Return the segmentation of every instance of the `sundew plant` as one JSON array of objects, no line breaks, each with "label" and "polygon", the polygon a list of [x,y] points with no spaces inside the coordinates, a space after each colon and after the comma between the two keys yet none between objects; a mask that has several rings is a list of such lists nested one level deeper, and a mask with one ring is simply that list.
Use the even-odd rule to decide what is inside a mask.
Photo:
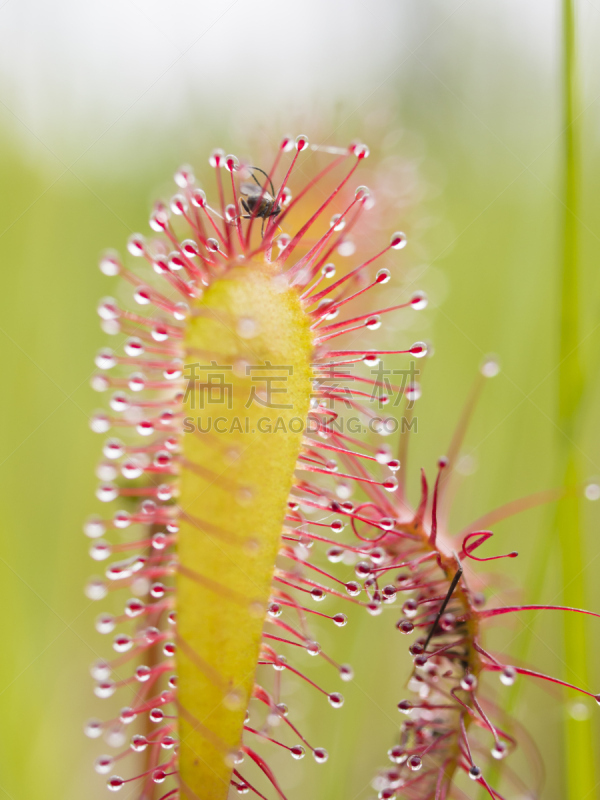
[{"label": "sundew plant", "polygon": [[[307,136],[284,137],[267,171],[217,149],[208,158],[215,174],[214,191],[203,191],[187,165],[175,174],[176,194],[152,208],[149,238],[137,233],[128,240],[128,257],[106,252],[99,265],[105,275],[131,285],[132,303],[104,297],[97,308],[106,333],[127,335],[123,351],[101,350],[92,386],[108,395],[110,409],[94,415],[92,430],[106,435],[97,497],[115,508],[106,518],[93,517],[85,525],[92,558],[105,565],[104,575],[90,579],[85,593],[100,602],[114,592],[117,610],[99,614],[96,630],[113,638],[114,655],[92,665],[98,699],[119,698],[109,714],[86,723],[87,736],[104,739],[117,754],[99,754],[95,769],[106,777],[108,790],[146,800],[221,800],[243,794],[286,800],[285,775],[271,767],[273,751],[285,750],[298,770],[337,769],[320,743],[307,737],[285,692],[289,674],[323,698],[323,713],[335,714],[344,704],[342,685],[354,677],[351,665],[333,660],[311,634],[311,618],[319,617],[334,629],[347,626],[346,605],[377,617],[387,605],[399,609],[390,637],[405,636],[413,664],[404,697],[389,698],[399,720],[397,736],[373,767],[373,789],[380,799],[435,800],[468,796],[509,797],[518,790],[538,797],[534,778],[505,769],[506,790],[498,790],[496,763],[507,764],[521,737],[502,709],[502,695],[487,689],[489,675],[509,687],[521,676],[568,688],[598,700],[599,687],[577,686],[522,662],[510,663],[486,647],[486,627],[503,615],[542,610],[577,616],[593,612],[551,604],[487,605],[470,566],[518,555],[495,550],[490,526],[508,515],[580,489],[541,493],[493,511],[452,535],[443,500],[469,415],[466,411],[446,457],[441,457],[433,474],[421,471],[419,500],[413,507],[405,490],[412,409],[421,392],[414,363],[427,355],[427,343],[407,341],[389,351],[377,346],[377,332],[389,314],[420,313],[428,304],[424,293],[417,290],[400,303],[386,302],[386,287],[407,243],[403,232],[388,233],[379,250],[366,256],[356,246],[362,217],[372,209],[371,193],[358,179],[368,146],[356,142],[346,147],[314,146],[325,162],[312,177],[303,179],[302,159],[311,148]],[[404,355],[412,370],[400,385],[377,377],[377,368],[388,355]],[[330,664],[325,683],[296,664],[299,649]],[[481,382],[499,371],[490,358],[482,366]],[[356,262],[336,273],[339,253]]]}]

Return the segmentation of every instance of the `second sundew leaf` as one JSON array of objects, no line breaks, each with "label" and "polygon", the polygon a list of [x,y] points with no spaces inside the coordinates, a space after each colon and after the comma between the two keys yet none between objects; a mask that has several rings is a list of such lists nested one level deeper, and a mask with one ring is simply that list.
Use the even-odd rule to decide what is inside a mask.
[{"label": "second sundew leaf", "polygon": [[[311,379],[312,336],[297,291],[260,263],[233,269],[226,278],[214,283],[194,306],[185,339],[186,368],[194,380],[189,382],[184,407],[188,431],[183,436],[180,504],[181,514],[178,548],[179,572],[177,583],[178,643],[177,658],[181,779],[197,796],[210,800],[228,797],[234,754],[240,747],[245,714],[252,691],[265,615],[286,508],[309,406]],[[193,363],[212,364],[198,370]]]}]

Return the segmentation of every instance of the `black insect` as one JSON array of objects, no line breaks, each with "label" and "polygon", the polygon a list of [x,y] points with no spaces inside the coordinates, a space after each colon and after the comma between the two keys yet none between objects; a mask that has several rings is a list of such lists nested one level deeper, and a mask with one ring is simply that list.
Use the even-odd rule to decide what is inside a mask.
[{"label": "black insect", "polygon": [[[261,235],[264,235],[264,228],[266,220],[279,215],[282,209],[280,204],[276,202],[275,198],[276,194],[272,181],[267,174],[260,168],[250,166],[246,168],[251,171],[251,177],[255,183],[247,182],[241,183],[239,191],[241,195],[239,202],[245,214],[241,214],[240,217],[246,219],[250,219],[254,217],[258,217],[262,219]],[[264,188],[255,176],[254,171],[260,172],[269,180],[271,193]]]}]

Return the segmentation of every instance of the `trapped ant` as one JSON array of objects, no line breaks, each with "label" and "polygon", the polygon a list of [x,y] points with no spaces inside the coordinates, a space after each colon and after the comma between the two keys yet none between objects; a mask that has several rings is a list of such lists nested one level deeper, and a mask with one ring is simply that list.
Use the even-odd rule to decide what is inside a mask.
[{"label": "trapped ant", "polygon": [[[279,215],[282,209],[280,204],[275,201],[276,193],[272,181],[266,173],[258,167],[248,166],[247,169],[251,171],[251,176],[255,183],[245,182],[240,184],[240,193],[242,196],[239,202],[246,214],[241,214],[239,218],[250,219],[257,217],[262,218],[261,236],[264,236],[264,228],[266,220]],[[269,181],[272,194],[269,193],[259,182],[253,172],[258,171],[264,175]]]}]

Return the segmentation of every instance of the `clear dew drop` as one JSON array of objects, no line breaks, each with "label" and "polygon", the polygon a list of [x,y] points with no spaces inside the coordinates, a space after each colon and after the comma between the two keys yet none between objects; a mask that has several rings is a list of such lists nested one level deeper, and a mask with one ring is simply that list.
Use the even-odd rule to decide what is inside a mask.
[{"label": "clear dew drop", "polygon": [[340,242],[337,248],[338,253],[344,258],[348,258],[356,253],[356,243],[351,240],[353,239],[345,239],[341,242]]},{"label": "clear dew drop", "polygon": [[[103,481],[114,481],[118,476],[118,469],[113,463],[101,462],[96,466],[96,476]],[[114,458],[114,450],[106,449],[110,454],[109,458]],[[104,453],[105,457],[106,453]]]},{"label": "clear dew drop", "polygon": [[340,547],[331,547],[327,552],[327,559],[332,563],[338,563],[342,561],[344,557],[345,553],[344,549]]},{"label": "clear dew drop", "polygon": [[351,666],[347,664],[342,664],[339,669],[341,680],[346,682],[351,681],[354,677],[354,672]]},{"label": "clear dew drop", "polygon": [[516,680],[517,674],[516,670],[512,666],[507,666],[500,672],[499,677],[502,684],[506,686],[512,686]]},{"label": "clear dew drop", "polygon": [[192,205],[198,208],[203,208],[206,204],[206,194],[201,188],[197,188],[192,191],[191,198]]},{"label": "clear dew drop", "polygon": [[129,238],[127,242],[127,250],[132,256],[139,257],[143,256],[145,251],[145,238],[142,234],[138,233],[133,233]]},{"label": "clear dew drop", "polygon": [[175,304],[173,312],[173,317],[178,321],[184,321],[189,316],[190,310],[188,304],[184,302],[179,302]]},{"label": "clear dew drop", "polygon": [[465,691],[472,692],[477,688],[478,682],[476,676],[472,674],[466,674],[460,681],[460,687]]},{"label": "clear dew drop", "polygon": [[402,249],[406,246],[407,240],[405,233],[398,231],[393,233],[390,240],[390,244],[391,248],[397,250]]},{"label": "clear dew drop", "polygon": [[167,227],[169,218],[168,211],[163,207],[156,207],[151,213],[149,219],[149,225],[152,230],[158,233],[165,231]]},{"label": "clear dew drop", "polygon": [[469,770],[469,777],[473,780],[478,780],[481,776],[482,772],[480,768],[473,764]]},{"label": "clear dew drop", "polygon": [[130,375],[128,379],[128,386],[131,391],[138,392],[142,391],[146,385],[146,378],[142,373],[136,372]]},{"label": "clear dew drop", "polygon": [[411,771],[417,771],[421,769],[422,765],[422,760],[419,756],[415,755],[411,755],[407,760],[407,765]]},{"label": "clear dew drop", "polygon": [[225,706],[228,710],[238,710],[242,708],[246,705],[246,698],[245,693],[241,690],[234,690],[225,695],[223,702]]},{"label": "clear dew drop", "polygon": [[382,612],[383,608],[380,601],[373,600],[367,604],[366,608],[368,613],[372,616],[379,616]]},{"label": "clear dew drop", "polygon": [[119,722],[106,730],[105,739],[106,743],[111,747],[116,748],[120,748],[125,744],[126,738],[123,727]]},{"label": "clear dew drop", "polygon": [[398,703],[397,707],[400,712],[405,714],[409,714],[413,707],[413,704],[408,700],[404,699]]},{"label": "clear dew drop", "polygon": [[85,723],[84,728],[84,734],[89,738],[94,739],[99,738],[102,734],[103,728],[103,724],[100,720],[96,719],[90,719]]},{"label": "clear dew drop", "polygon": [[115,775],[110,778],[107,782],[107,786],[110,791],[115,792],[120,791],[125,783],[124,779],[120,777]]},{"label": "clear dew drop", "polygon": [[398,745],[397,745],[388,750],[387,756],[393,763],[398,764],[402,763],[406,760],[407,756],[403,749]]},{"label": "clear dew drop", "polygon": [[384,284],[389,282],[391,278],[391,274],[389,270],[385,268],[378,270],[376,277],[376,282],[380,284]]},{"label": "clear dew drop", "polygon": [[418,310],[422,310],[426,308],[428,304],[428,298],[425,292],[419,291],[413,294],[410,301],[412,309]]},{"label": "clear dew drop", "polygon": [[290,244],[291,240],[291,235],[283,233],[276,239],[276,243],[278,247],[280,252],[284,250]]},{"label": "clear dew drop", "polygon": [[351,145],[351,150],[356,157],[361,160],[369,157],[370,153],[369,147],[366,144],[358,142]]},{"label": "clear dew drop", "polygon": [[92,376],[90,380],[90,385],[93,390],[99,392],[103,392],[107,390],[110,386],[110,382],[106,376],[97,374]]},{"label": "clear dew drop", "polygon": [[124,610],[126,615],[130,618],[135,618],[144,613],[145,607],[144,603],[140,600],[136,598],[132,598],[127,601]]},{"label": "clear dew drop", "polygon": [[366,328],[370,330],[376,330],[380,328],[382,323],[381,324],[381,319],[378,315],[375,315],[368,317],[364,324]]},{"label": "clear dew drop", "polygon": [[121,709],[119,718],[122,723],[126,725],[131,723],[136,719],[137,715],[134,710],[130,707],[125,707]]},{"label": "clear dew drop", "polygon": [[117,459],[122,457],[125,451],[125,447],[121,441],[117,439],[109,439],[104,443],[103,450],[103,455],[108,458],[112,460]]},{"label": "clear dew drop", "polygon": [[146,682],[150,677],[152,672],[151,668],[145,665],[141,665],[136,668],[135,673],[135,679],[141,682]]},{"label": "clear dew drop", "polygon": [[397,594],[396,588],[392,584],[384,586],[382,593],[384,598],[384,602],[392,604],[395,601]]},{"label": "clear dew drop", "polygon": [[108,590],[105,583],[100,579],[91,579],[86,585],[84,592],[87,598],[93,601],[98,601],[103,599],[108,595]]},{"label": "clear dew drop", "polygon": [[306,647],[306,651],[309,655],[314,656],[318,656],[321,652],[321,646],[315,641],[307,643]]},{"label": "clear dew drop", "polygon": [[287,663],[287,659],[282,655],[277,655],[275,660],[272,664],[274,670],[278,671],[282,671],[286,669]]},{"label": "clear dew drop", "polygon": [[92,417],[90,421],[90,428],[93,432],[98,433],[105,433],[109,431],[111,426],[110,420],[106,414],[99,412]]},{"label": "clear dew drop", "polygon": [[597,483],[588,483],[585,488],[584,493],[587,500],[593,501],[597,501],[600,497],[600,485]]},{"label": "clear dew drop", "polygon": [[107,541],[100,539],[95,542],[89,549],[89,554],[92,559],[96,561],[100,561],[105,560],[111,555],[111,546]]},{"label": "clear dew drop", "polygon": [[121,324],[116,320],[102,320],[100,326],[102,331],[108,335],[118,335],[121,331]]},{"label": "clear dew drop", "polygon": [[97,681],[103,681],[109,679],[111,672],[111,668],[108,662],[101,660],[97,660],[91,665],[90,669],[90,673],[93,679]]},{"label": "clear dew drop", "polygon": [[424,342],[415,342],[411,347],[409,351],[411,355],[413,355],[417,358],[422,358],[426,356],[428,352],[428,345]]},{"label": "clear dew drop", "polygon": [[143,753],[148,746],[148,739],[144,736],[139,733],[131,737],[131,742],[130,746],[134,753]]},{"label": "clear dew drop", "polygon": [[129,636],[125,634],[120,634],[115,637],[113,644],[113,649],[118,653],[123,653],[129,651],[133,646],[133,639]]},{"label": "clear dew drop", "polygon": [[102,370],[108,370],[113,368],[116,364],[117,360],[112,350],[106,348],[102,348],[98,353],[95,359],[95,363],[98,368]]},{"label": "clear dew drop", "polygon": [[417,614],[418,608],[418,604],[416,600],[411,598],[404,602],[402,607],[402,611],[406,617],[410,619],[414,618]]},{"label": "clear dew drop", "polygon": [[105,275],[110,277],[118,275],[121,271],[122,268],[119,256],[115,251],[107,251],[100,260],[99,265],[100,271]]},{"label": "clear dew drop", "polygon": [[94,765],[95,771],[99,774],[108,774],[114,762],[110,756],[106,755],[102,755],[97,758]]},{"label": "clear dew drop", "polygon": [[341,613],[337,613],[332,617],[334,624],[338,627],[343,627],[347,624],[348,620],[345,614]]},{"label": "clear dew drop", "polygon": [[344,703],[344,699],[342,695],[337,692],[333,692],[328,695],[328,700],[330,704],[333,708],[341,708]]},{"label": "clear dew drop", "polygon": [[252,317],[240,317],[236,326],[236,333],[243,339],[250,339],[256,337],[259,331],[259,323]]},{"label": "clear dew drop", "polygon": [[414,630],[414,625],[409,619],[403,619],[398,622],[396,628],[402,633],[407,635],[412,633]]},{"label": "clear dew drop", "polygon": [[133,295],[135,302],[141,305],[147,305],[151,303],[151,297],[150,290],[144,286],[140,286],[134,291]]},{"label": "clear dew drop", "polygon": [[167,777],[167,773],[162,769],[156,769],[152,774],[152,781],[157,784],[163,783]]},{"label": "clear dew drop", "polygon": [[225,166],[228,171],[232,173],[239,170],[239,160],[234,154],[230,154],[225,157]]},{"label": "clear dew drop", "polygon": [[148,420],[143,420],[135,426],[137,433],[142,436],[149,436],[153,434],[155,429],[152,421]]},{"label": "clear dew drop", "polygon": [[91,517],[86,522],[83,529],[86,536],[90,538],[97,538],[103,535],[107,529],[104,520],[98,517]]},{"label": "clear dew drop", "polygon": [[151,331],[151,335],[155,342],[165,342],[168,338],[168,330],[166,326],[162,324],[156,324]]},{"label": "clear dew drop", "polygon": [[487,356],[482,363],[480,367],[480,371],[483,376],[487,378],[492,378],[498,375],[500,371],[500,364],[498,359],[494,356]]},{"label": "clear dew drop", "polygon": [[406,386],[405,392],[405,396],[409,402],[413,402],[421,398],[422,392],[420,385],[417,383],[411,383]]},{"label": "clear dew drop", "polygon": [[382,465],[386,465],[392,457],[392,453],[390,445],[380,445],[377,449],[375,456],[377,463]]},{"label": "clear dew drop", "polygon": [[128,527],[131,523],[131,516],[126,510],[122,510],[115,513],[113,517],[113,524],[116,528],[120,529],[124,529]]},{"label": "clear dew drop", "polygon": [[129,480],[133,480],[139,477],[143,474],[144,470],[143,466],[131,458],[122,464],[121,469],[122,474],[125,479]]},{"label": "clear dew drop", "polygon": [[[117,498],[119,494],[118,487],[110,483],[106,483],[99,486],[96,492],[96,498],[102,502],[111,502]],[[96,556],[91,556],[94,558]]]},{"label": "clear dew drop", "polygon": [[444,613],[440,619],[439,623],[440,629],[446,632],[450,632],[454,630],[456,626],[456,618],[454,614],[450,613]]},{"label": "clear dew drop", "polygon": [[499,741],[494,744],[496,745],[491,749],[491,754],[494,759],[499,760],[505,758],[508,752],[507,745]]},{"label": "clear dew drop", "polygon": [[309,141],[307,135],[300,135],[296,137],[295,143],[296,149],[300,152],[307,148],[309,145]]},{"label": "clear dew drop", "polygon": [[94,688],[94,693],[98,698],[102,699],[106,699],[112,696],[116,690],[116,687],[113,681],[109,680],[98,682]]},{"label": "clear dew drop", "polygon": [[194,184],[195,178],[193,168],[187,164],[180,166],[174,175],[174,181],[179,188],[185,189]]},{"label": "clear dew drop", "polygon": [[104,297],[99,302],[97,308],[97,312],[101,319],[108,321],[117,319],[120,314],[116,300],[111,297]]},{"label": "clear dew drop", "polygon": [[325,763],[328,759],[329,755],[327,751],[323,748],[318,747],[313,750],[313,756],[316,762],[320,764]]},{"label": "clear dew drop", "polygon": [[305,750],[303,746],[299,745],[296,745],[290,748],[290,753],[294,759],[299,760],[305,757]]}]

